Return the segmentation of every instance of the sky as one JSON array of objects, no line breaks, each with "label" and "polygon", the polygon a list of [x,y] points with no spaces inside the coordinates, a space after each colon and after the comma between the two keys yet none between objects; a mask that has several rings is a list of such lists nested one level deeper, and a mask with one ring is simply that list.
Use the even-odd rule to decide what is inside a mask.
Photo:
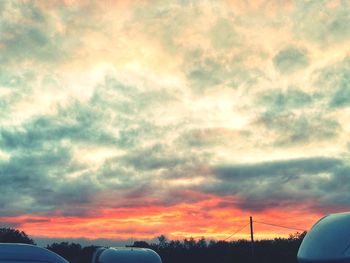
[{"label": "sky", "polygon": [[[194,238],[223,239],[248,223],[250,215],[257,221],[308,230],[322,215],[350,210],[350,26],[350,2],[346,0],[252,0],[202,1],[186,0],[138,1],[86,0],[0,1],[0,226],[19,228],[38,240],[66,239],[111,241],[150,240],[164,233],[170,239]],[[256,238],[284,237],[296,231],[254,223]],[[249,228],[245,229],[231,239],[249,238]]]}]

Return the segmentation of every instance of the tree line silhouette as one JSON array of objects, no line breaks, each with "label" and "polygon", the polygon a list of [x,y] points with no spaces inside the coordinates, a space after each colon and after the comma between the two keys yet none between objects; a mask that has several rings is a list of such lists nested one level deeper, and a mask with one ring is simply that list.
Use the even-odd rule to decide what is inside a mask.
[{"label": "tree line silhouette", "polygon": [[[161,257],[163,263],[210,263],[214,262],[227,263],[246,263],[282,263],[297,263],[296,255],[302,240],[307,232],[291,234],[288,238],[276,238],[272,240],[259,240],[254,242],[254,256],[251,255],[251,242],[246,240],[230,241],[218,241],[212,240],[208,241],[204,238],[197,240],[192,238],[181,240],[168,240],[164,235],[158,236],[158,243],[149,243],[145,241],[135,241],[130,247],[150,248],[156,251]],[[94,252],[98,246],[89,246],[83,247],[79,244],[75,243],[62,242],[49,245],[46,248],[60,255],[72,263],[90,263]],[[0,228],[0,243],[20,243],[35,244],[33,240],[22,231],[10,228]]]}]

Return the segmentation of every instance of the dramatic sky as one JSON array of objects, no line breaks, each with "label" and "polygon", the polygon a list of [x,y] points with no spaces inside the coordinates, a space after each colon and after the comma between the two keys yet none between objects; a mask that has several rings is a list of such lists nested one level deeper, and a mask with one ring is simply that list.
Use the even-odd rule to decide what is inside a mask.
[{"label": "dramatic sky", "polygon": [[[34,237],[48,238],[127,239],[150,239],[165,233],[169,238],[200,237],[223,239],[247,223],[250,215],[257,221],[308,229],[321,215],[350,209],[350,2],[346,0],[234,0],[230,1],[156,0],[150,1],[74,0],[12,1],[0,1],[0,225],[19,228]],[[295,231],[255,224],[257,238],[284,236]],[[247,238],[248,228],[234,238]]]}]

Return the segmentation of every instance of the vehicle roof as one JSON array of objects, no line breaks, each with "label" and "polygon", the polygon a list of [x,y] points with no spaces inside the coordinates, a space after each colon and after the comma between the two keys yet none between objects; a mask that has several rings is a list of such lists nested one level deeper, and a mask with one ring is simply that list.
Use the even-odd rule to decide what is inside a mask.
[{"label": "vehicle roof", "polygon": [[32,245],[27,244],[11,243],[0,243],[0,261],[35,261],[39,262],[58,263],[69,263],[65,259],[51,251],[47,250],[47,249]]},{"label": "vehicle roof", "polygon": [[154,251],[150,249],[142,248],[135,248],[116,247],[112,248],[101,248],[97,251],[97,255],[93,263],[97,262],[106,263],[116,263],[114,262],[123,263],[132,263],[136,262],[149,263],[160,263],[162,262],[158,254]]},{"label": "vehicle roof", "polygon": [[305,237],[299,249],[298,255],[299,262],[325,262],[338,260],[340,261],[346,259],[350,262],[350,212],[343,213],[331,214],[319,220],[310,230]]}]

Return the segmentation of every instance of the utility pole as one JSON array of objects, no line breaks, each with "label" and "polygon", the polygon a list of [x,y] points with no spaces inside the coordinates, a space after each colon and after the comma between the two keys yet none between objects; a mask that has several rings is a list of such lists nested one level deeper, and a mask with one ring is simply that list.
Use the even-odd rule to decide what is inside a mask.
[{"label": "utility pole", "polygon": [[254,239],[253,224],[253,220],[251,215],[250,217],[250,226],[251,242],[251,252],[252,260],[254,263]]}]

